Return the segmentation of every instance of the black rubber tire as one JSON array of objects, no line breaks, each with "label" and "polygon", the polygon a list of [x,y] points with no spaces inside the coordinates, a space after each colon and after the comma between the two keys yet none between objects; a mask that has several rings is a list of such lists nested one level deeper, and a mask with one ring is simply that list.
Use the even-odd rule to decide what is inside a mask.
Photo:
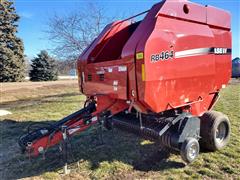
[{"label": "black rubber tire", "polygon": [[[197,139],[193,138],[187,138],[183,143],[181,146],[180,154],[184,162],[185,161],[186,163],[190,163],[192,162],[198,157],[200,148],[199,144]],[[193,156],[190,155],[190,148],[193,146],[195,146],[196,150],[195,155]]]},{"label": "black rubber tire", "polygon": [[[204,113],[202,117],[200,117],[201,121],[200,134],[201,137],[199,142],[201,147],[201,148],[206,149],[210,151],[214,151],[219,150],[226,146],[230,138],[230,135],[231,131],[229,118],[227,116],[220,112],[214,111],[209,111],[205,113]],[[218,128],[221,123],[223,123],[226,129],[226,132],[224,136],[223,140],[219,141],[217,140],[216,135]]]}]

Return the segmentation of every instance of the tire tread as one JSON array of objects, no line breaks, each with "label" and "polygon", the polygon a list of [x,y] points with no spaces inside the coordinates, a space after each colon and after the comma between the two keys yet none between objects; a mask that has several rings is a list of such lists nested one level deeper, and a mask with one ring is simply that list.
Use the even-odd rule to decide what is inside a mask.
[{"label": "tire tread", "polygon": [[[201,127],[200,132],[201,138],[199,142],[200,142],[201,147],[208,150],[213,151],[219,150],[219,147],[216,146],[214,139],[214,134],[216,126],[217,123],[224,117],[229,124],[230,125],[229,120],[227,116],[220,112],[216,111],[206,111],[208,112],[204,113],[202,117],[200,117],[201,121]],[[229,130],[230,132],[230,127],[229,125]]]}]

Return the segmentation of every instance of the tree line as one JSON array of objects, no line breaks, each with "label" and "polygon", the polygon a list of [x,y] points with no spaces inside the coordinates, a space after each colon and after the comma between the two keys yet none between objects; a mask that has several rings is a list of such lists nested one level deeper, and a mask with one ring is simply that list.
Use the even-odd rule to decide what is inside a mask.
[{"label": "tree line", "polygon": [[[0,82],[15,82],[24,81],[25,77],[29,75],[31,81],[42,81],[57,80],[58,74],[68,74],[70,70],[75,68],[75,62],[77,58],[81,53],[92,41],[100,32],[103,27],[110,19],[105,14],[104,9],[92,4],[89,4],[85,7],[81,8],[81,11],[74,11],[66,15],[60,15],[56,14],[49,18],[47,23],[48,27],[45,32],[53,48],[47,51],[45,50],[40,51],[38,55],[29,62],[26,61],[26,57],[24,54],[24,43],[17,35],[20,16],[17,14],[13,0],[2,0],[0,3]],[[29,69],[26,67],[30,63]],[[51,57],[54,55],[55,58]]]}]

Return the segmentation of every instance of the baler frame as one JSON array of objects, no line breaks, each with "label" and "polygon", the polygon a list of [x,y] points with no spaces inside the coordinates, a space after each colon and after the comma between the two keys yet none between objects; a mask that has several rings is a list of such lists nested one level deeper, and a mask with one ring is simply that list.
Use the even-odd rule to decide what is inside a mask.
[{"label": "baler frame", "polygon": [[[123,110],[119,113],[112,115],[108,108],[103,111],[98,113],[97,108],[97,103],[93,97],[84,103],[84,108],[72,114],[53,124],[44,124],[44,126],[36,129],[30,130],[32,125],[28,128],[28,133],[20,137],[18,142],[21,148],[22,152],[27,152],[29,157],[33,156],[37,156],[40,154],[45,154],[47,152],[48,148],[57,144],[62,141],[65,142],[65,140],[74,135],[80,133],[97,124],[101,126],[105,126],[106,129],[110,130],[116,127],[126,131],[131,132],[160,143],[165,147],[181,151],[182,145],[187,138],[194,138],[198,140],[200,137],[200,120],[189,113],[183,112],[179,109],[159,114],[155,114],[149,115],[138,112],[133,109],[127,109]],[[185,159],[186,153],[181,152],[183,159]],[[200,149],[196,149],[196,157],[198,154]],[[160,124],[154,128],[150,126]],[[151,119],[155,116],[155,120]],[[186,162],[190,162],[188,159]]]}]

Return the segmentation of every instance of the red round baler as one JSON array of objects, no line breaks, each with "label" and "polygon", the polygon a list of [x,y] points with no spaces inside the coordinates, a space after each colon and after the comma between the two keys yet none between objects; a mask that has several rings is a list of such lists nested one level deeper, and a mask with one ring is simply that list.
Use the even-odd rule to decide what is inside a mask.
[{"label": "red round baler", "polygon": [[[179,151],[184,161],[189,163],[196,159],[199,153],[199,142],[202,147],[214,151],[220,149],[225,146],[229,139],[230,133],[230,124],[226,115],[212,110],[219,97],[219,91],[227,86],[231,76],[231,18],[229,13],[220,9],[210,6],[204,6],[185,0],[167,0],[156,4],[148,11],[124,20],[111,23],[105,27],[98,37],[90,44],[80,56],[77,62],[80,91],[88,97],[83,109],[59,121],[52,127],[47,129],[46,133],[35,132],[21,137],[19,143],[24,150],[31,149],[31,154],[37,155],[46,149],[64,139],[63,132],[69,136],[82,131],[94,124],[102,124],[108,129],[116,127],[126,131],[133,132],[161,143],[165,147]],[[147,13],[143,20],[134,22],[133,18]],[[49,137],[54,131],[54,135],[49,142]],[[31,138],[34,133],[39,134]]]}]

